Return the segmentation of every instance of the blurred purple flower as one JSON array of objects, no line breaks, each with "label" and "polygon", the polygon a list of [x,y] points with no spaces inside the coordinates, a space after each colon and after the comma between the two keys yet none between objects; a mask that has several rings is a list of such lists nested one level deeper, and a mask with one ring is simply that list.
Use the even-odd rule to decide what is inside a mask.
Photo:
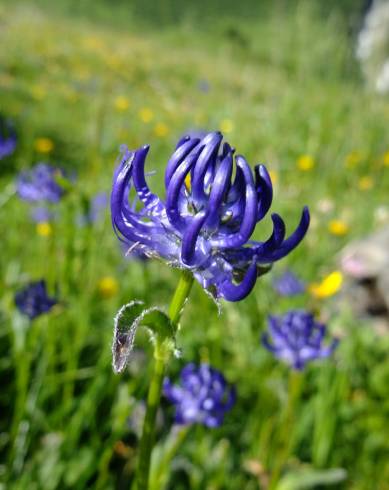
[{"label": "blurred purple flower", "polygon": [[277,293],[282,296],[292,296],[300,294],[305,291],[305,286],[303,282],[299,280],[297,276],[293,272],[289,271],[285,271],[282,275],[278,277],[273,280],[273,286]]},{"label": "blurred purple flower", "polygon": [[94,196],[94,198],[86,202],[86,211],[84,215],[78,215],[77,221],[80,226],[93,224],[100,220],[108,206],[109,199],[107,193],[101,192]]},{"label": "blurred purple flower", "polygon": [[220,372],[206,364],[202,364],[198,367],[192,363],[184,367],[180,374],[181,386],[172,385],[169,379],[164,379],[163,391],[164,395],[175,407],[175,423],[182,425],[186,425],[196,423],[200,423],[208,427],[217,427],[221,425],[224,419],[225,413],[229,411],[235,402],[235,388],[228,385],[224,377]]},{"label": "blurred purple flower", "polygon": [[39,223],[48,223],[54,220],[55,215],[52,211],[45,207],[36,207],[31,210],[31,217],[34,222]]},{"label": "blurred purple flower", "polygon": [[12,154],[16,148],[17,140],[15,131],[11,124],[2,118],[0,116],[0,160]]},{"label": "blurred purple flower", "polygon": [[198,83],[198,88],[201,92],[208,93],[210,89],[210,83],[205,79],[200,79]]},{"label": "blurred purple flower", "polygon": [[[213,132],[200,139],[187,136],[181,139],[167,164],[165,174],[166,202],[150,191],[146,181],[144,167],[149,145],[130,152],[126,147],[122,148],[122,160],[115,172],[111,197],[111,211],[113,227],[119,238],[125,242],[136,243],[139,248],[148,255],[162,258],[175,267],[189,269],[202,286],[216,296],[231,301],[237,301],[246,297],[254,287],[257,277],[269,269],[272,263],[284,257],[299,244],[305,235],[309,224],[309,211],[304,207],[300,223],[294,232],[285,240],[285,223],[278,214],[272,214],[273,233],[266,241],[260,242],[251,240],[256,224],[264,218],[272,203],[272,186],[269,174],[263,165],[255,166],[255,178],[246,160],[241,156],[236,156],[234,173],[234,151],[227,142],[221,151],[222,133]],[[131,205],[128,197],[133,186],[138,200],[143,204],[143,209],[137,211],[135,199]]]},{"label": "blurred purple flower", "polygon": [[49,297],[46,290],[46,285],[44,279],[36,282],[32,282],[23,289],[19,291],[15,294],[15,303],[20,312],[29,317],[31,320],[51,310],[52,307],[58,302],[57,299]]},{"label": "blurred purple flower", "polygon": [[107,193],[103,192],[100,192],[92,199],[89,212],[89,219],[92,223],[98,221],[102,215],[104,211],[108,206],[109,201]]},{"label": "blurred purple flower", "polygon": [[325,325],[315,321],[314,316],[310,313],[303,310],[291,310],[283,316],[269,316],[268,323],[269,332],[263,333],[262,340],[263,345],[279,359],[284,361],[293,368],[297,370],[302,370],[308,362],[328,357],[331,355],[338,344],[338,339],[332,339],[329,345],[323,345],[326,329]]},{"label": "blurred purple flower", "polygon": [[56,176],[63,176],[62,170],[45,163],[39,163],[29,170],[20,173],[17,179],[16,185],[17,191],[21,199],[31,202],[46,201],[54,203],[58,202],[64,194],[64,190],[63,189],[56,180]]}]

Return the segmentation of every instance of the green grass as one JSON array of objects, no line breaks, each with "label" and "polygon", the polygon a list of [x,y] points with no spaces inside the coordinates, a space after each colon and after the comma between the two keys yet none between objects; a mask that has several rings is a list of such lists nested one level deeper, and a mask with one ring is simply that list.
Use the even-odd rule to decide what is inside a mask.
[{"label": "green grass", "polygon": [[[0,222],[3,231],[0,264],[0,341],[1,358],[0,475],[4,489],[128,489],[133,475],[141,407],[147,391],[151,354],[147,339],[139,335],[134,358],[125,374],[117,376],[112,373],[110,345],[115,312],[122,304],[138,297],[150,304],[167,305],[179,275],[161,263],[141,264],[124,260],[107,216],[92,227],[78,227],[76,222],[85,200],[101,190],[109,191],[119,145],[124,142],[131,148],[149,142],[152,146],[147,168],[158,173],[149,179],[153,188],[161,191],[163,167],[178,137],[188,129],[231,129],[227,139],[253,164],[262,161],[277,175],[273,210],[282,214],[291,230],[297,223],[303,204],[309,204],[313,217],[311,229],[303,245],[281,264],[275,266],[276,273],[288,265],[307,282],[317,282],[337,267],[337,254],[348,241],[367,234],[379,226],[375,219],[377,207],[387,204],[389,171],[381,159],[389,147],[387,132],[389,101],[366,92],[353,56],[353,39],[347,33],[345,16],[337,8],[326,12],[314,2],[295,2],[287,9],[278,1],[237,20],[230,14],[202,23],[198,16],[182,15],[182,23],[158,29],[154,23],[143,22],[124,7],[96,3],[99,15],[70,15],[66,2],[57,7],[6,2],[0,5],[0,112],[14,120],[19,136],[17,153],[1,163]],[[222,316],[196,284],[177,339],[183,355],[168,367],[173,378],[187,361],[209,361],[237,385],[238,402],[221,429],[191,428],[166,476],[168,489],[263,490],[276,461],[280,439],[290,439],[293,448],[279,489],[322,488],[334,481],[335,488],[371,490],[388,488],[388,335],[379,337],[370,325],[354,318],[350,309],[332,298],[318,302],[307,295],[295,300],[279,299],[271,290],[272,273],[259,281],[253,293],[240,304],[224,304]],[[296,306],[316,309],[342,341],[334,359],[307,368],[295,417],[287,432],[279,430],[287,397],[288,371],[260,346],[259,338],[269,312],[279,313]],[[29,214],[29,206],[12,193],[16,172],[46,158],[78,176],[71,191],[56,208],[59,215],[50,237],[39,236]],[[63,301],[54,311],[29,325],[14,308],[13,293],[29,280],[44,277]],[[157,454],[163,454],[172,424],[171,411],[164,402],[159,430]],[[98,285],[101,278],[112,275],[119,282],[119,292],[108,299],[101,296]],[[328,222],[335,218],[348,222],[350,232],[338,238],[328,233]],[[36,138],[51,138],[55,147],[48,157],[35,150]],[[300,172],[295,161],[302,154],[312,155],[316,164],[310,172]],[[363,156],[353,169],[345,166],[346,155],[356,150]],[[365,176],[373,178],[373,189],[361,192],[358,182]],[[114,102],[119,95],[128,98],[129,108],[118,112]],[[333,200],[334,208],[326,215],[319,210],[322,199]],[[145,124],[138,115],[144,107],[152,110],[152,120]],[[258,228],[258,237],[268,237],[269,220]],[[167,134],[161,137],[155,130],[158,123],[166,126]],[[198,90],[202,79],[209,83],[209,92]]]}]

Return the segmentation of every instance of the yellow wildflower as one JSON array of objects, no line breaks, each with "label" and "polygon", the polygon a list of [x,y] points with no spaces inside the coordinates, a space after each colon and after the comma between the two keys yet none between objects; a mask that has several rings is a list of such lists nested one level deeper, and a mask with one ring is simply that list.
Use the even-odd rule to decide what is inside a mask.
[{"label": "yellow wildflower", "polygon": [[138,114],[139,116],[139,117],[143,123],[147,123],[151,122],[154,117],[154,115],[153,111],[149,108],[145,107],[145,108],[140,109]]},{"label": "yellow wildflower", "polygon": [[41,85],[33,85],[30,89],[30,91],[32,98],[38,101],[40,101],[44,99],[46,95],[46,89]]},{"label": "yellow wildflower", "polygon": [[89,80],[91,77],[91,73],[88,68],[80,66],[75,68],[74,72],[78,80],[85,82]]},{"label": "yellow wildflower", "polygon": [[115,109],[122,112],[122,111],[126,111],[129,107],[130,104],[128,98],[124,96],[117,96],[114,102]]},{"label": "yellow wildflower", "polygon": [[166,124],[159,122],[161,123],[157,123],[154,128],[154,132],[157,137],[164,137],[168,134],[169,130]]},{"label": "yellow wildflower", "polygon": [[101,38],[100,38],[96,36],[88,36],[83,39],[83,44],[86,49],[88,49],[98,51],[103,49],[104,48],[104,44]]},{"label": "yellow wildflower", "polygon": [[331,234],[338,236],[343,236],[347,234],[349,230],[349,227],[347,223],[341,220],[331,220],[328,225],[328,229]]},{"label": "yellow wildflower", "polygon": [[373,178],[369,176],[364,176],[359,179],[358,186],[360,190],[364,191],[372,189],[374,182]]},{"label": "yellow wildflower", "polygon": [[273,184],[277,184],[279,179],[278,178],[278,172],[274,170],[269,170],[269,175]]},{"label": "yellow wildflower", "polygon": [[384,166],[385,166],[389,167],[389,151],[388,151],[384,153],[383,158],[383,162]]},{"label": "yellow wildflower", "polygon": [[313,157],[309,155],[301,155],[297,160],[297,167],[302,171],[309,171],[314,167],[315,163]]},{"label": "yellow wildflower", "polygon": [[37,234],[43,237],[47,237],[51,235],[53,230],[51,224],[48,222],[41,222],[36,224],[36,230]]},{"label": "yellow wildflower", "polygon": [[234,128],[234,125],[232,120],[230,119],[223,119],[220,123],[220,128],[221,132],[227,134],[232,132]]},{"label": "yellow wildflower", "polygon": [[353,151],[346,155],[345,162],[345,164],[347,168],[353,168],[357,165],[362,161],[363,157],[362,153],[358,151]]},{"label": "yellow wildflower", "polygon": [[315,297],[321,299],[326,298],[332,296],[337,293],[340,289],[342,285],[343,281],[343,274],[339,271],[334,271],[324,278],[321,283],[315,283],[310,285],[308,289],[311,294]]},{"label": "yellow wildflower", "polygon": [[107,299],[112,297],[116,295],[118,291],[119,288],[117,280],[114,277],[110,276],[106,276],[102,278],[101,278],[98,283],[98,289],[100,296]]},{"label": "yellow wildflower", "polygon": [[44,137],[40,138],[36,138],[34,145],[36,151],[40,153],[45,153],[45,154],[49,153],[53,150],[54,146],[54,144],[52,140],[48,138]]}]

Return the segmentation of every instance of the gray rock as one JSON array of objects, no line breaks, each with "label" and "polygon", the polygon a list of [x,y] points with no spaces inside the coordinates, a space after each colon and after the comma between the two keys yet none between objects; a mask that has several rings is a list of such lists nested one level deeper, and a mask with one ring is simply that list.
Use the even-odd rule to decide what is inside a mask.
[{"label": "gray rock", "polygon": [[386,227],[364,239],[349,244],[341,253],[341,268],[346,278],[343,296],[351,305],[358,316],[365,317],[369,317],[376,320],[381,325],[386,324],[389,329],[389,227]]}]

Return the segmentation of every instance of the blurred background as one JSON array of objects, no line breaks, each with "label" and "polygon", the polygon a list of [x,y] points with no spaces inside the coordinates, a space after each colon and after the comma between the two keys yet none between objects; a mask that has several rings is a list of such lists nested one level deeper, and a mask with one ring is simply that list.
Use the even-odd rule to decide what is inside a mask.
[{"label": "blurred background", "polygon": [[[205,0],[181,2],[177,0],[1,1],[0,10],[0,222],[2,231],[0,261],[0,489],[130,489],[149,378],[151,347],[140,331],[129,367],[122,376],[112,374],[111,357],[113,318],[120,305],[138,297],[149,304],[167,305],[177,281],[177,271],[133,254],[126,256],[111,228],[108,205],[112,176],[121,143],[131,148],[151,143],[147,169],[151,188],[163,193],[163,169],[180,135],[217,129],[251,164],[266,163],[275,187],[274,211],[280,213],[293,231],[305,203],[311,208],[312,224],[302,245],[258,282],[254,291],[243,303],[222,305],[222,315],[196,283],[184,316],[178,342],[183,357],[170,363],[169,374],[174,381],[185,362],[207,362],[220,369],[237,390],[237,402],[218,430],[193,425],[169,466],[161,469],[164,483],[154,488],[210,490],[267,489],[282,445],[288,440],[288,458],[277,488],[284,490],[315,488],[382,490],[389,489],[389,365],[388,286],[389,276],[389,2],[289,0]],[[293,307],[312,310],[341,341],[332,359],[310,364],[304,372],[297,407],[286,434],[282,422],[287,403],[289,368],[273,358],[259,342],[269,314],[282,314]],[[172,411],[165,399],[159,414],[157,458],[163,458],[174,432]],[[42,199],[33,194],[27,172],[41,162],[40,172],[52,172],[56,179]],[[34,304],[23,296],[26,286],[43,279],[53,303]],[[292,297],[274,285],[286,270],[292,271],[305,287]],[[269,217],[256,228],[258,239],[269,237]],[[42,306],[46,313],[34,315]]]}]

